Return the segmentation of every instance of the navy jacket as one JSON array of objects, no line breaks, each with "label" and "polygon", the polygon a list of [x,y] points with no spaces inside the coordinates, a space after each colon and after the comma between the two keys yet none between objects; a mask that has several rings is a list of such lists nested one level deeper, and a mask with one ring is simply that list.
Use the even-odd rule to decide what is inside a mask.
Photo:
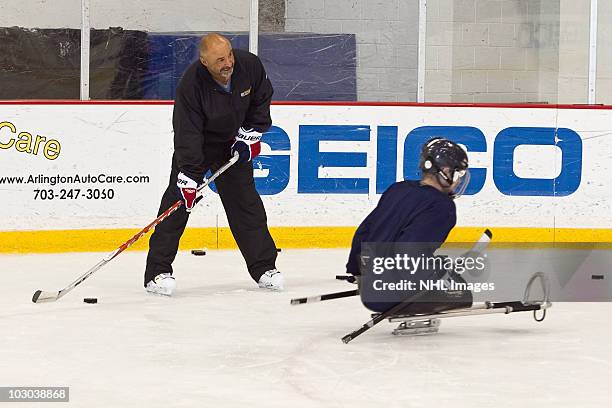
[{"label": "navy jacket", "polygon": [[401,242],[412,243],[431,243],[431,253],[441,246],[456,223],[456,208],[452,199],[447,195],[430,186],[422,185],[416,181],[403,181],[392,184],[384,193],[375,209],[362,222],[355,233],[348,261],[346,266],[348,274],[360,275],[360,255],[362,242],[385,243]]}]

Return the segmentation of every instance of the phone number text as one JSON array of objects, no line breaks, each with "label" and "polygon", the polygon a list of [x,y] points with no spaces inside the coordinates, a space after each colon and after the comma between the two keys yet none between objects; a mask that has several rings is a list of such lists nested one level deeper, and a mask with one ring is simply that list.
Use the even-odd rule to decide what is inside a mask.
[{"label": "phone number text", "polygon": [[52,189],[34,189],[34,200],[74,200],[78,199],[97,200],[112,200],[115,196],[115,191],[112,189],[60,189],[59,191]]}]

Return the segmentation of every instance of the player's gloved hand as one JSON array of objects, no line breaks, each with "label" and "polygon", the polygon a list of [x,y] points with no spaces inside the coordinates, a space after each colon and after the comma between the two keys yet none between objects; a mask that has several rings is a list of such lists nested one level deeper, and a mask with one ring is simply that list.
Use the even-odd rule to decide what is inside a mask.
[{"label": "player's gloved hand", "polygon": [[196,202],[197,194],[197,182],[188,176],[181,172],[180,172],[177,179],[177,186],[180,192],[184,202],[185,207],[187,212],[190,212],[194,206]]},{"label": "player's gloved hand", "polygon": [[253,129],[246,129],[242,127],[239,130],[231,149],[231,153],[232,157],[237,151],[239,155],[238,163],[249,162],[259,154],[261,150],[261,146],[260,142],[262,135],[261,133]]}]

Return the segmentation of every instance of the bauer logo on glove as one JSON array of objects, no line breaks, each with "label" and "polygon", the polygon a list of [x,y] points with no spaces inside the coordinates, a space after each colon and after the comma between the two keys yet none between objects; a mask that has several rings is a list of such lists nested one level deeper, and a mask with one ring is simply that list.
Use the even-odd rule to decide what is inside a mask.
[{"label": "bauer logo on glove", "polygon": [[246,129],[242,127],[239,130],[231,149],[231,154],[239,153],[239,163],[251,161],[254,158],[258,156],[261,150],[260,142],[262,135],[262,133],[250,128]]},{"label": "bauer logo on glove", "polygon": [[193,208],[196,202],[197,194],[197,185],[196,181],[192,179],[188,176],[181,172],[177,176],[177,186],[179,190],[185,206],[187,212],[190,212]]}]

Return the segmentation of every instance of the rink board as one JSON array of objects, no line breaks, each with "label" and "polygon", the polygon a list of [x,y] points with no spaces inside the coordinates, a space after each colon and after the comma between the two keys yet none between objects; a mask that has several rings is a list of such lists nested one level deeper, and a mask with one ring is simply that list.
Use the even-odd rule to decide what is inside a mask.
[{"label": "rink board", "polygon": [[[458,221],[451,240],[468,241],[478,236],[483,227],[492,227],[499,241],[545,241],[610,242],[612,225],[610,176],[612,168],[612,112],[609,107],[453,105],[385,104],[282,104],[272,105],[273,127],[265,136],[261,155],[254,163],[257,186],[265,204],[271,229],[279,247],[347,247],[356,226],[377,202],[385,188],[394,181],[419,177],[416,166],[419,145],[434,135],[453,138],[468,147],[472,177],[469,194],[457,200]],[[169,102],[131,103],[1,102],[0,107],[0,200],[3,204],[0,220],[0,252],[45,252],[111,250],[155,218],[161,195],[167,185],[172,151],[172,106]],[[202,203],[191,217],[180,247],[230,248],[235,246],[217,193],[208,188]],[[147,239],[142,239],[134,248],[146,249]]]}]

